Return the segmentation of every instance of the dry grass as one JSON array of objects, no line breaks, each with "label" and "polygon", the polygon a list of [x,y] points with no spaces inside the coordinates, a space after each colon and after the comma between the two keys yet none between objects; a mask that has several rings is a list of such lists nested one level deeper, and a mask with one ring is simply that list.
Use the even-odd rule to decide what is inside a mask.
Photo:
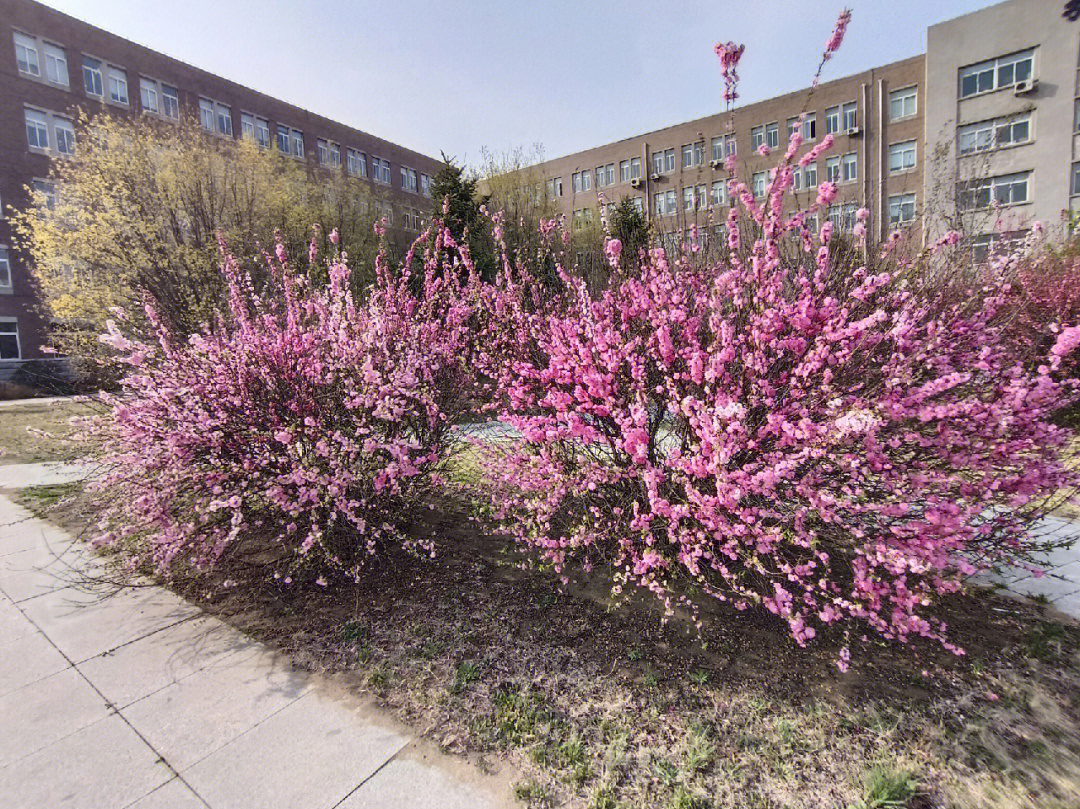
[{"label": "dry grass", "polygon": [[[449,751],[505,760],[518,776],[516,794],[529,806],[562,806],[595,809],[738,807],[807,809],[969,807],[1073,809],[1080,804],[1080,628],[1036,605],[984,592],[943,605],[956,637],[964,640],[969,654],[961,659],[924,645],[905,650],[870,641],[844,676],[833,665],[842,637],[821,637],[810,650],[798,650],[767,615],[715,612],[702,639],[675,622],[663,625],[651,600],[612,609],[601,594],[580,583],[560,591],[547,574],[520,569],[501,541],[473,529],[461,514],[447,513],[437,526],[449,541],[435,562],[402,555],[385,560],[361,586],[286,590],[246,577],[243,569],[218,570],[217,578],[173,582],[174,589],[289,655],[300,668],[334,673],[356,690],[374,693],[385,706]],[[86,524],[88,504],[68,501],[52,515],[74,527]],[[57,492],[24,493],[39,507]],[[218,583],[227,576],[239,584],[225,590]]]},{"label": "dry grass", "polygon": [[60,401],[29,402],[25,404],[0,407],[0,464],[8,464],[72,460],[85,453],[85,448],[78,442],[69,439],[76,429],[70,422],[73,417],[93,415],[101,411],[101,405],[93,401],[58,400]]}]

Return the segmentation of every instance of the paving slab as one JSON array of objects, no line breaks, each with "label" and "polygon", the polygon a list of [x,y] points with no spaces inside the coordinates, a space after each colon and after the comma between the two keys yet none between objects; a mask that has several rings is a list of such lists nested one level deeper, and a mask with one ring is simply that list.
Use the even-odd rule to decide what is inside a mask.
[{"label": "paving slab", "polygon": [[16,809],[123,809],[174,777],[173,773],[119,716],[111,715],[72,734],[0,771],[0,794],[5,808]]},{"label": "paving slab", "polygon": [[38,531],[39,537],[35,547],[0,557],[0,590],[13,601],[18,603],[71,586],[76,586],[91,582],[102,575],[103,568],[88,548],[74,545],[64,547],[48,546]]},{"label": "paving slab", "polygon": [[111,710],[105,701],[82,677],[75,668],[69,668],[13,691],[0,698],[0,712],[4,732],[0,734],[0,767],[16,762],[61,739],[108,716]]},{"label": "paving slab", "polygon": [[206,809],[207,805],[178,776],[124,809]]},{"label": "paving slab", "polygon": [[207,668],[147,696],[124,709],[124,714],[143,735],[178,771],[182,772],[297,700],[311,688],[310,678],[285,666],[268,652],[254,651],[230,656]]},{"label": "paving slab", "polygon": [[0,488],[16,489],[34,486],[66,484],[85,480],[101,472],[99,465],[93,463],[49,462],[0,465]]},{"label": "paving slab", "polygon": [[112,593],[78,589],[69,587],[23,601],[19,605],[29,619],[43,631],[65,655],[78,663],[201,614],[199,610],[173,594],[156,587],[140,587]]},{"label": "paving slab", "polygon": [[211,666],[226,656],[255,649],[255,644],[233,628],[211,617],[200,616],[177,624],[118,648],[85,660],[79,667],[87,679],[117,707],[123,707]]},{"label": "paving slab", "polygon": [[42,633],[34,631],[8,643],[0,644],[0,696],[4,695],[50,676],[69,667],[70,663]]},{"label": "paving slab", "polygon": [[463,781],[448,783],[442,770],[428,764],[399,756],[388,763],[350,795],[335,809],[400,809],[405,806],[411,809],[475,809],[500,805],[497,796],[493,796],[489,791]]},{"label": "paving slab", "polygon": [[0,645],[3,645],[36,631],[34,625],[26,618],[15,604],[0,592]]},{"label": "paving slab", "polygon": [[308,809],[332,809],[412,740],[398,731],[362,721],[341,703],[312,691],[181,774],[193,788],[213,809],[271,809],[275,807],[304,807]]}]

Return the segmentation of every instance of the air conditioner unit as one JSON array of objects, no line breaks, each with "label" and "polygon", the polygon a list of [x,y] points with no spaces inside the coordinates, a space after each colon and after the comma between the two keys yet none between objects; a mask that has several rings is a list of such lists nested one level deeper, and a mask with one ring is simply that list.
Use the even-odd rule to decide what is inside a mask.
[{"label": "air conditioner unit", "polygon": [[1023,95],[1031,93],[1036,89],[1037,83],[1037,79],[1030,79],[1016,82],[1013,89],[1014,95]]},{"label": "air conditioner unit", "polygon": [[716,169],[723,167],[724,161],[719,159],[715,159],[710,161],[711,168]]},{"label": "air conditioner unit", "polygon": [[632,188],[640,188],[642,184],[642,179],[639,177],[635,177],[630,180],[630,184]]},{"label": "air conditioner unit", "polygon": [[655,172],[650,175],[651,179],[651,180],[655,182],[660,180],[661,178],[661,174]]},{"label": "air conditioner unit", "polygon": [[848,136],[857,136],[862,133],[858,126],[854,126],[850,127],[845,131]]}]

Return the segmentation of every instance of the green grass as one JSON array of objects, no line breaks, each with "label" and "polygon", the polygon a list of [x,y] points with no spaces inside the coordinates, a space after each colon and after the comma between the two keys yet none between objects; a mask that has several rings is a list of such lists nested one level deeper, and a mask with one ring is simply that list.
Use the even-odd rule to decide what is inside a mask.
[{"label": "green grass", "polygon": [[905,809],[917,791],[917,782],[909,772],[879,766],[871,770],[866,776],[864,783],[864,799],[854,806],[858,809]]},{"label": "green grass", "polygon": [[20,490],[20,501],[36,515],[41,515],[46,513],[59,502],[77,492],[81,487],[81,483],[65,483],[33,486]]},{"label": "green grass", "polygon": [[[69,422],[75,416],[90,416],[101,411],[101,405],[93,402],[60,401],[55,403],[43,402],[0,408],[0,464],[9,464],[72,460],[86,454],[86,445],[69,439],[77,429]],[[42,431],[48,435],[41,435],[35,431]]]}]

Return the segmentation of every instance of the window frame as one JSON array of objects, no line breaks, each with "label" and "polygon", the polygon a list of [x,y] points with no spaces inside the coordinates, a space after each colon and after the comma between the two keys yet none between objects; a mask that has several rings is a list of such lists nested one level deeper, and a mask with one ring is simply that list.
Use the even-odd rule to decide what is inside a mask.
[{"label": "window frame", "polygon": [[[898,175],[917,170],[917,139],[912,139],[888,144],[889,175]],[[897,155],[901,157],[899,167],[894,167],[894,159]],[[909,153],[912,158],[909,166],[906,159]]]},{"label": "window frame", "polygon": [[[1014,87],[1019,81],[1029,81],[1035,78],[1035,58],[1037,47],[1031,47],[967,65],[958,68],[958,82],[957,87],[958,99],[962,100]],[[1022,79],[1018,79],[1016,66],[1024,62],[1028,62],[1027,75]],[[975,77],[975,89],[971,92],[964,92],[965,79]],[[988,73],[991,77],[991,86],[980,90],[981,81],[980,77]],[[1007,67],[1011,69],[1011,79],[1007,82],[1001,82],[1001,71]]]},{"label": "window frame", "polygon": [[[117,65],[111,63],[105,62],[106,67],[105,76],[105,92],[104,99],[109,103],[125,107],[130,107],[130,88],[126,69]],[[115,81],[118,88],[122,82],[123,88],[123,98],[114,97],[112,85]]]},{"label": "window frame", "polygon": [[[42,79],[41,58],[38,38],[19,30],[13,30],[13,42],[15,51],[18,74],[37,79]],[[19,48],[33,55],[32,71],[30,70],[31,64],[29,59],[24,60],[26,64],[25,71],[19,57]],[[29,44],[19,42],[20,38],[27,40]]]},{"label": "window frame", "polygon": [[[889,96],[889,100],[890,122],[901,121],[917,116],[918,112],[918,84],[909,86],[890,91]],[[912,112],[905,112],[904,107],[908,99],[912,99]],[[894,105],[898,100],[901,105],[901,115],[894,114]]]},{"label": "window frame", "polygon": [[0,244],[0,263],[7,278],[6,283],[3,280],[3,276],[0,276],[0,294],[11,294],[14,288],[10,249],[8,245],[4,244]]},{"label": "window frame", "polygon": [[14,326],[13,331],[5,331],[1,333],[5,336],[14,336],[15,340],[16,356],[12,357],[4,357],[0,353],[0,362],[18,362],[22,361],[21,348],[21,342],[18,325],[18,318],[9,316],[0,316],[0,324]]},{"label": "window frame", "polygon": [[[90,54],[83,53],[82,57],[83,83],[84,94],[88,97],[103,100],[105,99],[106,86],[105,71],[103,68],[106,63],[102,60]],[[100,92],[94,92],[87,84],[88,72],[91,77],[96,76],[100,88]],[[88,62],[95,63],[89,66]]]}]

